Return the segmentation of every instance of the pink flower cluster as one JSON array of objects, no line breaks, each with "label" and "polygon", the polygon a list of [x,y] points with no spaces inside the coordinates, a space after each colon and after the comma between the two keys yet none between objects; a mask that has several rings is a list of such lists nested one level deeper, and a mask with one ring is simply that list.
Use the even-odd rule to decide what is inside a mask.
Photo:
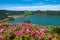
[{"label": "pink flower cluster", "polygon": [[[40,39],[42,36],[42,39],[44,35],[46,37],[44,38],[53,39],[55,36],[49,33],[44,32],[49,29],[47,27],[45,30],[45,27],[41,27],[36,24],[31,24],[23,22],[20,22],[16,24],[12,24],[8,23],[9,24],[3,24],[1,21],[0,23],[0,39],[3,40],[4,40],[4,37],[7,36],[8,38],[8,35],[13,36],[18,36],[18,37],[22,36],[20,37],[28,35],[29,39],[31,35],[32,38],[33,36],[33,40],[35,36],[36,38]],[[46,35],[49,34],[51,35]],[[4,35],[4,36],[3,37],[3,35]]]},{"label": "pink flower cluster", "polygon": [[[31,24],[23,22],[19,22],[21,23],[13,24],[9,24],[11,23],[5,24],[2,26],[2,23],[0,23],[1,28],[0,29],[0,33],[6,32],[4,33],[7,35],[9,35],[7,34],[12,35],[12,33],[16,35],[14,36],[21,36],[25,34],[28,34],[34,37],[34,36],[39,37],[42,35],[44,35],[44,30],[46,29],[42,28],[38,28],[37,25],[38,27],[37,23],[35,26],[35,24]],[[4,28],[3,29],[3,27],[4,27]]]},{"label": "pink flower cluster", "polygon": [[44,29],[42,27],[40,30],[41,35],[42,34],[44,34]]},{"label": "pink flower cluster", "polygon": [[0,29],[0,33],[2,33],[4,30],[5,29]]},{"label": "pink flower cluster", "polygon": [[49,40],[50,39],[54,38],[54,35],[48,35]]},{"label": "pink flower cluster", "polygon": [[22,33],[18,31],[14,31],[16,32],[14,33],[17,37],[18,36],[22,35]]},{"label": "pink flower cluster", "polygon": [[2,26],[2,22],[0,22],[0,26]]},{"label": "pink flower cluster", "polygon": [[[44,34],[44,28],[39,28],[41,29],[37,28],[34,28],[30,27],[34,25],[33,24],[30,24],[21,22],[21,23],[16,24],[18,25],[18,27],[16,26],[18,30],[19,28],[19,30],[14,32],[15,35],[17,36],[22,35],[26,33],[33,35],[31,36],[35,36],[39,37],[39,36]],[[34,26],[36,26],[35,24]],[[14,26],[14,28],[15,28],[15,27]]]}]

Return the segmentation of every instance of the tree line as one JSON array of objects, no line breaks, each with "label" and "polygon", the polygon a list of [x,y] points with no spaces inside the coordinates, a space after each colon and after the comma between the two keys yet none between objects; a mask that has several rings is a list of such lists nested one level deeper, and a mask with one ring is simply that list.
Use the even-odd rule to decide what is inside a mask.
[{"label": "tree line", "polygon": [[60,17],[60,11],[50,11],[52,10],[42,11],[39,10],[35,11],[26,11],[28,10],[24,11],[17,11],[5,10],[0,10],[0,19],[3,19],[8,17],[6,16],[13,15],[11,16],[16,15],[22,15],[26,16],[31,15],[38,15],[36,16],[41,15],[39,16],[43,15],[47,15],[58,16],[59,15]]}]

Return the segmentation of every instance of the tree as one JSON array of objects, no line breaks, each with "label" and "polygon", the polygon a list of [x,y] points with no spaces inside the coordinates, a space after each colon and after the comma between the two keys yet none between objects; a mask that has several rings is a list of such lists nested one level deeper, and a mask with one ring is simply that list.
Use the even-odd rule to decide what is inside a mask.
[{"label": "tree", "polygon": [[32,11],[24,11],[24,14],[25,16],[33,14],[30,12]]}]

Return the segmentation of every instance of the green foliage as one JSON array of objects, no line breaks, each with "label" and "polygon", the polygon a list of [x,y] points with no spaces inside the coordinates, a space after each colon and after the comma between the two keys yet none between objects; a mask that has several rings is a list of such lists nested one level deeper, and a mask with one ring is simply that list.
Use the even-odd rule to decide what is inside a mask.
[{"label": "green foliage", "polygon": [[27,16],[33,14],[29,11],[24,11],[24,16]]},{"label": "green foliage", "polygon": [[53,27],[51,31],[53,33],[55,33],[60,34],[59,30],[60,32],[60,27],[56,26],[58,27]]},{"label": "green foliage", "polygon": [[[14,16],[14,15],[16,16],[16,15],[18,16],[18,15],[21,16],[22,15],[22,16],[28,16],[28,15],[37,15],[37,16],[40,15],[41,16],[41,15],[53,15],[54,17],[55,15],[60,15],[60,11],[50,11],[50,10],[49,11],[40,11],[40,10],[37,10],[37,11],[27,11],[27,10],[26,11],[8,11],[8,10],[0,10],[0,19],[2,21],[4,19],[8,18],[9,20],[8,21],[10,21],[10,20],[14,20],[14,18],[11,17],[11,18],[8,18],[8,16]],[[5,20],[4,21],[5,21]],[[7,20],[6,21],[7,21]]]},{"label": "green foliage", "polygon": [[32,22],[30,20],[27,20],[23,22],[30,23]]},{"label": "green foliage", "polygon": [[57,38],[53,38],[52,40],[59,40]]},{"label": "green foliage", "polygon": [[12,36],[11,35],[9,39],[12,40],[16,37],[13,35]]},{"label": "green foliage", "polygon": [[12,40],[20,40],[20,38],[21,37],[17,36]]}]

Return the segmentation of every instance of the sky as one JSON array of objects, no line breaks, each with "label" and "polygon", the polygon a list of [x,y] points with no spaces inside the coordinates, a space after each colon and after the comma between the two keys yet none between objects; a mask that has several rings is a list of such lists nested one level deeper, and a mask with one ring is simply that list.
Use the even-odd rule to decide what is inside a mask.
[{"label": "sky", "polygon": [[0,0],[0,10],[60,10],[60,0]]}]

